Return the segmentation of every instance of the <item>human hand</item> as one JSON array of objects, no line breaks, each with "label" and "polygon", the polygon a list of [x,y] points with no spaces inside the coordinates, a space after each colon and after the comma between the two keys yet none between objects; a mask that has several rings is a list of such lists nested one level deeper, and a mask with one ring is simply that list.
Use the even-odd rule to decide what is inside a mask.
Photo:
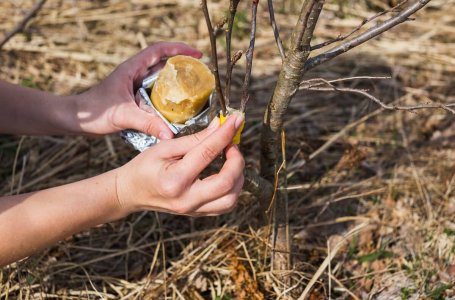
[{"label": "human hand", "polygon": [[[243,179],[244,159],[236,145],[230,144],[236,131],[243,122],[243,117],[239,115],[230,116],[223,125],[219,127],[219,120],[215,119],[208,128],[198,133],[171,140],[163,141],[140,154],[130,162],[118,169],[116,182],[117,194],[117,200],[122,211],[128,213],[140,210],[152,210],[192,216],[208,216],[226,213],[233,209],[243,185]],[[226,160],[220,172],[203,179],[199,179],[200,173],[226,148]]]},{"label": "human hand", "polygon": [[111,133],[126,129],[135,129],[148,134],[164,139],[169,139],[173,137],[173,134],[163,121],[157,116],[151,108],[135,101],[135,92],[140,85],[143,79],[151,69],[158,68],[162,65],[162,59],[180,54],[200,58],[202,53],[186,44],[173,42],[161,42],[152,45],[140,52],[135,56],[122,63],[104,80],[98,85],[86,92],[78,96],[76,101],[80,129],[85,133],[98,135]]}]

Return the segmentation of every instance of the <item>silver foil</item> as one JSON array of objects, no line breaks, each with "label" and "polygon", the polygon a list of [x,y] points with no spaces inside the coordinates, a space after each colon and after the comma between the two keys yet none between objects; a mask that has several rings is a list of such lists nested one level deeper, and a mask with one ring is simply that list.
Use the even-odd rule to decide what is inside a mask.
[{"label": "silver foil", "polygon": [[[151,107],[154,111],[166,124],[174,134],[176,137],[194,133],[206,127],[209,123],[213,110],[211,109],[215,97],[214,92],[209,96],[209,100],[204,108],[199,114],[185,122],[185,124],[171,123],[156,109],[150,99],[150,94],[152,87],[158,76],[158,73],[154,73],[143,80],[142,85],[136,93],[136,101],[140,101]],[[129,143],[137,150],[141,152],[160,142],[159,138],[131,129],[121,131],[120,135],[125,141]]]}]

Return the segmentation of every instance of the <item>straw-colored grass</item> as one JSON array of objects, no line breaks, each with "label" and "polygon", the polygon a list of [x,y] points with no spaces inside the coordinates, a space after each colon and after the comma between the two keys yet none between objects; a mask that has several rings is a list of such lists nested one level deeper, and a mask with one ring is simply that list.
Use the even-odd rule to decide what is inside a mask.
[{"label": "straw-colored grass", "polygon": [[[236,210],[222,217],[194,219],[150,212],[134,214],[123,220],[79,233],[40,253],[4,268],[0,273],[0,299],[225,299],[327,299],[441,299],[455,295],[455,221],[455,136],[454,117],[441,109],[415,112],[384,112],[375,104],[359,95],[301,91],[293,99],[285,125],[286,129],[293,260],[290,285],[281,283],[276,273],[270,270],[270,247],[256,217],[258,207],[245,192]],[[63,94],[81,92],[100,81],[119,63],[149,44],[161,40],[185,41],[209,54],[209,43],[203,18],[196,1],[183,0],[81,1],[49,1],[22,33],[15,35],[0,51],[0,79]],[[455,2],[434,0],[416,18],[311,72],[306,77],[332,79],[351,76],[391,76],[380,80],[357,79],[340,84],[345,87],[366,89],[386,103],[412,104],[432,102],[455,102]],[[0,195],[37,190],[79,180],[122,165],[137,154],[115,134],[104,138],[68,137],[28,137],[0,136]],[[257,168],[260,126],[265,105],[273,89],[280,63],[264,2],[260,4],[258,33],[253,72],[252,98],[247,109],[247,121],[241,147],[249,167]],[[387,1],[329,1],[316,30],[317,42],[348,32],[364,18],[385,7]],[[12,1],[0,1],[0,35],[11,30],[33,4],[32,0]],[[296,21],[299,1],[276,1],[277,19],[285,41]],[[234,49],[245,48],[248,42],[248,1],[242,1]],[[234,72],[233,96],[239,95],[244,62],[243,58]],[[215,18],[222,17],[227,7],[227,0],[209,5]]]}]

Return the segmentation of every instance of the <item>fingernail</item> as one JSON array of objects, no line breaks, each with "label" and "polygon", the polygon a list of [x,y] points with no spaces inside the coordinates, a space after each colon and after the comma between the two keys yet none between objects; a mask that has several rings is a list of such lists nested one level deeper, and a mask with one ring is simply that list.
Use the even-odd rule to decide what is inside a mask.
[{"label": "fingernail", "polygon": [[219,125],[219,118],[217,117],[215,117],[211,122],[208,127],[208,129],[214,129],[218,127]]},{"label": "fingernail", "polygon": [[168,140],[172,138],[172,135],[168,132],[163,131],[159,133],[159,139],[164,140]]},{"label": "fingernail", "polygon": [[235,129],[239,129],[244,121],[244,119],[243,115],[239,114],[236,116],[235,125],[234,123]]}]

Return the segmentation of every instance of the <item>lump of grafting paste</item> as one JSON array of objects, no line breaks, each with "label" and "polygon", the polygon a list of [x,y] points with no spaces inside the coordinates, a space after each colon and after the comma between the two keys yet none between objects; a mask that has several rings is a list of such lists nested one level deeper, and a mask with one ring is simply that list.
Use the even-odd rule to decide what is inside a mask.
[{"label": "lump of grafting paste", "polygon": [[209,68],[203,63],[192,57],[182,55],[178,55],[168,59],[164,67],[160,72],[157,79],[152,88],[151,97],[152,102],[156,109],[169,121],[173,123],[183,124],[189,119],[193,117],[199,113],[205,105],[215,87],[215,79]]}]

